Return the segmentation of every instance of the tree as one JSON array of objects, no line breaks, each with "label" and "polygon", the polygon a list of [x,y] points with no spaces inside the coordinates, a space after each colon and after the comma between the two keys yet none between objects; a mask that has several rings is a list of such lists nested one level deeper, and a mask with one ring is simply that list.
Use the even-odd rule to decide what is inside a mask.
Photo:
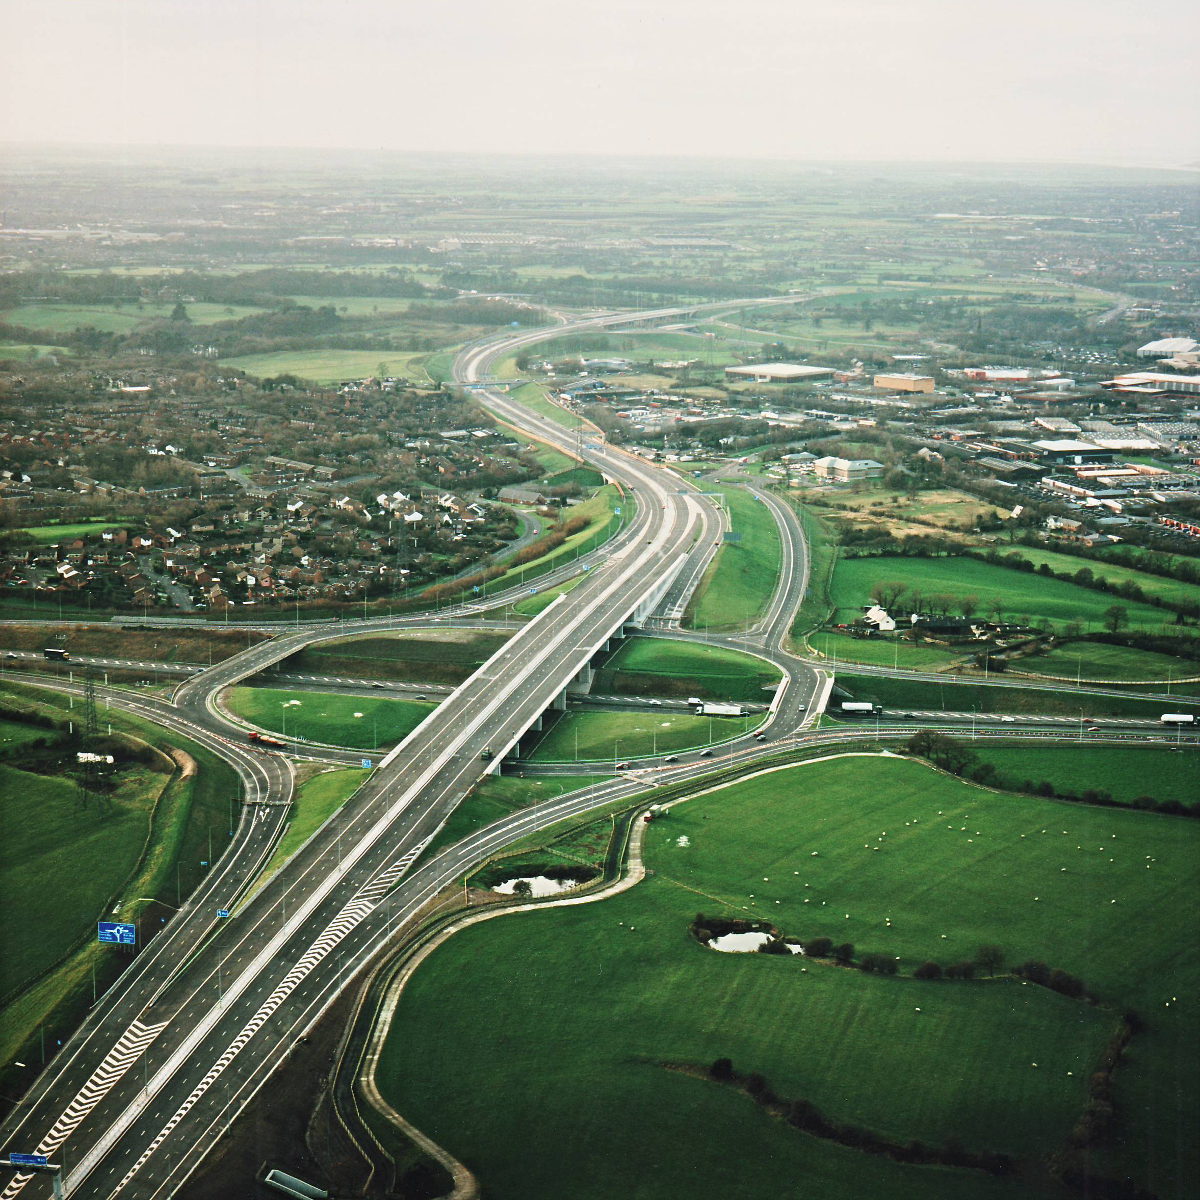
[{"label": "tree", "polygon": [[1005,955],[1003,949],[993,944],[986,944],[978,948],[975,957],[975,963],[990,976],[994,976],[1003,966],[1005,961]]},{"label": "tree", "polygon": [[180,301],[175,304],[171,313],[170,320],[174,322],[186,322],[190,321],[185,305]]},{"label": "tree", "polygon": [[731,1059],[727,1057],[717,1058],[710,1066],[709,1071],[710,1077],[715,1080],[725,1082],[730,1080],[733,1075],[733,1067]]},{"label": "tree", "polygon": [[532,886],[529,880],[525,879],[517,879],[514,884],[512,893],[514,896],[527,898],[532,896]]},{"label": "tree", "polygon": [[832,940],[827,937],[817,937],[802,944],[806,956],[824,958],[829,956],[833,947]]},{"label": "tree", "polygon": [[963,961],[958,963],[952,964],[945,969],[945,974],[947,978],[954,979],[969,980],[974,978],[975,968],[975,964],[968,961]]},{"label": "tree", "polygon": [[838,945],[833,948],[833,957],[840,963],[844,965],[853,961],[855,949],[854,944],[846,942]]},{"label": "tree", "polygon": [[926,961],[918,966],[914,971],[914,978],[921,980],[936,980],[941,978],[943,973],[941,966],[937,963],[932,961]]},{"label": "tree", "polygon": [[1125,607],[1120,605],[1112,605],[1103,613],[1105,625],[1109,631],[1115,634],[1128,622],[1128,613]]}]

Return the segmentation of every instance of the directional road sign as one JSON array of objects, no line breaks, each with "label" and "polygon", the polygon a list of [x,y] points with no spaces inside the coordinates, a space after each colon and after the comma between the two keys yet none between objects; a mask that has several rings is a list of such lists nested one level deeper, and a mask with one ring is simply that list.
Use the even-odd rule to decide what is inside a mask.
[{"label": "directional road sign", "polygon": [[220,918],[227,918],[230,914],[230,910],[224,909],[217,909],[217,916]]},{"label": "directional road sign", "polygon": [[370,769],[372,766],[372,760],[368,758],[363,758],[361,761],[362,768],[366,769]]},{"label": "directional road sign", "polygon": [[15,1166],[29,1166],[40,1167],[48,1165],[49,1159],[46,1155],[9,1153],[9,1164]]},{"label": "directional road sign", "polygon": [[137,940],[136,924],[99,921],[97,933],[98,942],[122,945],[135,945]]}]

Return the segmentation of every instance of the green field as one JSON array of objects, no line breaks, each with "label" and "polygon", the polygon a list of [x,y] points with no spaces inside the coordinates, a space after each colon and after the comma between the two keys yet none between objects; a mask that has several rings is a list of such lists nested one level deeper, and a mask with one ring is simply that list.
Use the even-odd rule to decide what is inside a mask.
[{"label": "green field", "polygon": [[762,615],[770,601],[779,579],[781,548],[779,530],[768,507],[749,493],[732,488],[722,492],[730,515],[732,533],[741,540],[724,544],[708,569],[688,606],[683,623],[687,628],[721,630],[741,629],[752,625]]},{"label": "green field", "polygon": [[420,633],[368,636],[323,642],[311,645],[288,659],[287,670],[343,677],[396,680],[457,685],[462,682],[505,644],[509,635],[501,633],[435,628]]},{"label": "green field", "polygon": [[[1135,583],[1148,595],[1155,596],[1169,601],[1190,604],[1200,603],[1200,586],[1109,563],[1022,545],[1013,549],[1012,553],[1028,560],[1036,565],[1047,564],[1055,573],[1071,573],[1086,569],[1114,584]],[[1126,603],[1114,594],[1111,603]]]},{"label": "green field", "polygon": [[424,374],[421,365],[424,354],[388,350],[366,351],[328,349],[284,351],[222,359],[221,366],[240,370],[259,378],[288,374],[319,384],[326,384],[376,375],[383,366],[389,375],[418,376]]},{"label": "green field", "polygon": [[[901,581],[926,598],[935,595],[977,598],[976,615],[984,619],[998,615],[1009,621],[1064,624],[1078,622],[1095,631],[1104,627],[1103,613],[1115,604],[1125,608],[1131,628],[1158,629],[1173,622],[1175,614],[1061,581],[961,557],[941,558],[871,557],[839,560],[833,576],[832,598],[837,610],[836,621],[850,621],[861,615],[862,607],[870,604],[873,585],[880,581]],[[899,608],[905,607],[903,596]]]},{"label": "green field", "polygon": [[[998,685],[966,680],[959,676],[948,676],[935,682],[896,677],[861,675],[840,671],[836,675],[837,685],[849,692],[854,699],[868,700],[890,708],[943,711],[968,713],[973,709],[986,714],[1045,714],[1089,717],[1094,715],[1157,719],[1165,710],[1164,701],[1137,698],[1136,692],[1127,697],[1091,694],[1071,688],[1023,687],[1018,683]],[[1172,701],[1169,709],[1200,714],[1200,701],[1188,698]],[[832,698],[829,708],[835,713],[838,701]]]},{"label": "green field", "polygon": [[705,699],[769,702],[781,678],[779,670],[766,661],[722,647],[664,638],[634,637],[624,641],[613,656],[597,671],[592,690],[597,693],[679,698],[695,695]]},{"label": "green field", "polygon": [[[150,321],[169,320],[174,303],[144,303],[137,305],[38,304],[23,305],[0,312],[0,320],[10,324],[56,333],[66,333],[89,326],[103,332],[125,334]],[[260,313],[264,309],[248,306],[227,306],[204,303],[189,303],[185,305],[190,322],[195,325],[206,325]]]},{"label": "green field", "polygon": [[572,590],[581,583],[586,576],[582,573],[562,584],[538,592],[511,605],[511,611],[515,614],[525,617],[531,617],[535,616],[552,603],[560,596]]},{"label": "green field", "polygon": [[672,752],[723,741],[743,733],[762,722],[761,713],[743,717],[717,717],[699,716],[676,709],[657,708],[643,712],[625,711],[574,711],[564,714],[537,744],[530,758],[537,762],[606,762]]},{"label": "green field", "polygon": [[295,692],[271,688],[235,687],[225,694],[229,709],[241,719],[293,742],[308,741],[361,749],[390,748],[418,726],[435,707],[436,703],[317,692]]},{"label": "green field", "polygon": [[[78,788],[72,779],[49,777],[0,765],[0,784],[4,828],[21,834],[0,840],[0,910],[5,912],[4,936],[0,943],[0,996],[12,995],[49,967],[86,934],[91,923],[110,906],[114,893],[136,867],[146,842],[154,810],[170,775],[136,766],[121,772],[121,784],[110,811],[95,804],[81,812]],[[21,936],[18,930],[37,928],[38,937]],[[68,864],[87,864],[87,869],[62,869]]]},{"label": "green field", "polygon": [[1011,669],[1020,672],[1030,672],[1069,679],[1116,681],[1161,681],[1200,676],[1200,662],[1123,646],[1092,642],[1068,643],[1046,653],[1025,657],[1013,662]]},{"label": "green field", "polygon": [[[426,962],[401,997],[378,1077],[386,1096],[415,1124],[472,1167],[489,1196],[543,1198],[678,1197],[757,1199],[775,1195],[965,1197],[1052,1195],[1033,1171],[1009,1183],[970,1173],[900,1166],[799,1135],[725,1087],[664,1069],[665,1062],[705,1066],[724,1055],[741,1071],[760,1071],[780,1096],[810,1100],[831,1116],[901,1139],[1001,1150],[1035,1160],[1060,1146],[1086,1101],[1085,1083],[1123,1007],[1156,1014],[1118,1071],[1119,1159],[1099,1167],[1130,1171],[1160,1196],[1183,1199],[1195,1164],[1195,1075],[1176,1050],[1197,1034],[1197,950],[1185,897],[1200,885],[1194,822],[991,794],[909,762],[861,757],[777,771],[677,806],[648,832],[645,861],[653,874],[630,891],[605,902],[503,918],[459,933]],[[700,947],[686,932],[696,911],[770,919],[785,934],[853,942],[858,951],[899,956],[901,977],[887,979],[787,957],[719,954]],[[1105,1004],[1094,1008],[1009,979],[922,983],[907,977],[917,962],[969,959],[985,943],[999,943],[1009,963],[1037,958],[1078,974]],[[1159,1143],[1183,1155],[1145,1159]],[[503,1012],[502,1053],[497,1053],[495,1013]]]},{"label": "green field", "polygon": [[1170,801],[1191,805],[1200,801],[1200,750],[1188,745],[1178,753],[1165,747],[1118,746],[1022,745],[1001,746],[977,742],[973,748],[981,760],[992,763],[1006,780],[1019,784],[1027,780],[1037,784],[1046,779],[1061,793],[1078,795],[1088,790],[1107,791],[1118,801],[1128,803],[1140,797],[1149,796],[1159,802]]},{"label": "green field", "polygon": [[936,669],[961,659],[963,655],[945,647],[910,642],[904,638],[877,637],[859,638],[844,634],[821,631],[810,635],[808,640],[813,649],[827,657],[832,665],[848,662],[921,670]]},{"label": "green field", "polygon": [[95,520],[79,523],[25,527],[19,531],[31,536],[37,544],[49,545],[63,540],[97,535],[108,529],[119,528],[125,523],[119,520]]},{"label": "green field", "polygon": [[[11,763],[0,767],[0,806],[6,831],[21,830],[20,839],[9,837],[0,851],[0,905],[14,918],[4,926],[12,932],[18,920],[40,931],[38,938],[4,937],[2,994],[42,971],[48,972],[5,1005],[0,1033],[0,1064],[35,1054],[26,1041],[40,1025],[50,1035],[66,1037],[86,1012],[94,983],[103,992],[129,960],[94,941],[94,921],[112,915],[111,896],[121,895],[121,912],[112,919],[135,921],[145,913],[138,897],[153,897],[175,907],[194,888],[227,841],[230,821],[237,819],[238,778],[231,768],[204,747],[114,710],[104,713],[103,721],[165,751],[175,745],[195,760],[196,773],[155,773],[145,764],[132,763],[121,771],[112,811],[75,808],[76,784],[67,778],[19,769]],[[5,707],[48,716],[65,724],[73,715],[65,699],[29,687],[9,684],[2,689]],[[62,736],[53,730],[17,720],[26,742]],[[152,936],[160,916],[170,916],[165,906],[141,922],[142,937]],[[0,1078],[14,1088],[8,1067],[0,1068]],[[14,741],[6,747],[10,755],[21,754]]]}]

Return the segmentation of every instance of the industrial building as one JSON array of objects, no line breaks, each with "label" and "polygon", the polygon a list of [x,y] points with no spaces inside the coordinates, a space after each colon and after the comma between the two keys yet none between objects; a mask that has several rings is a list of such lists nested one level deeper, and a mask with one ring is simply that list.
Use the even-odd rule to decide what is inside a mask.
[{"label": "industrial building", "polygon": [[849,460],[832,456],[828,456],[814,460],[812,464],[813,471],[820,478],[837,482],[849,482],[881,477],[884,471],[883,465],[873,460]]},{"label": "industrial building", "polygon": [[736,379],[747,378],[759,383],[784,382],[809,382],[817,379],[832,378],[834,374],[833,368],[827,368],[796,364],[780,363],[766,363],[725,368],[725,374]]},{"label": "industrial building", "polygon": [[1200,344],[1193,339],[1184,337],[1172,337],[1152,341],[1138,348],[1136,354],[1139,359],[1160,359],[1171,358],[1178,354],[1190,354],[1200,349]]},{"label": "industrial building", "polygon": [[1173,393],[1188,395],[1200,395],[1200,375],[1175,375],[1149,371],[1128,373],[1100,383],[1102,387],[1116,391],[1143,394]]},{"label": "industrial building", "polygon": [[935,385],[935,381],[933,377],[907,372],[874,375],[873,386],[879,389],[913,393],[933,393]]}]

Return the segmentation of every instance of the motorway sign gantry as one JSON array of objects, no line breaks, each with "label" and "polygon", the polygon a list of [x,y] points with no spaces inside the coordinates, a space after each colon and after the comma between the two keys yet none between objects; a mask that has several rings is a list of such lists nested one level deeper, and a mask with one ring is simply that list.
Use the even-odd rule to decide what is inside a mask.
[{"label": "motorway sign gantry", "polygon": [[137,940],[136,924],[99,921],[97,927],[97,940],[102,943],[122,945],[135,945]]},{"label": "motorway sign gantry", "polygon": [[17,1166],[46,1167],[49,1163],[48,1155],[31,1154],[10,1153],[8,1157],[8,1165]]}]

